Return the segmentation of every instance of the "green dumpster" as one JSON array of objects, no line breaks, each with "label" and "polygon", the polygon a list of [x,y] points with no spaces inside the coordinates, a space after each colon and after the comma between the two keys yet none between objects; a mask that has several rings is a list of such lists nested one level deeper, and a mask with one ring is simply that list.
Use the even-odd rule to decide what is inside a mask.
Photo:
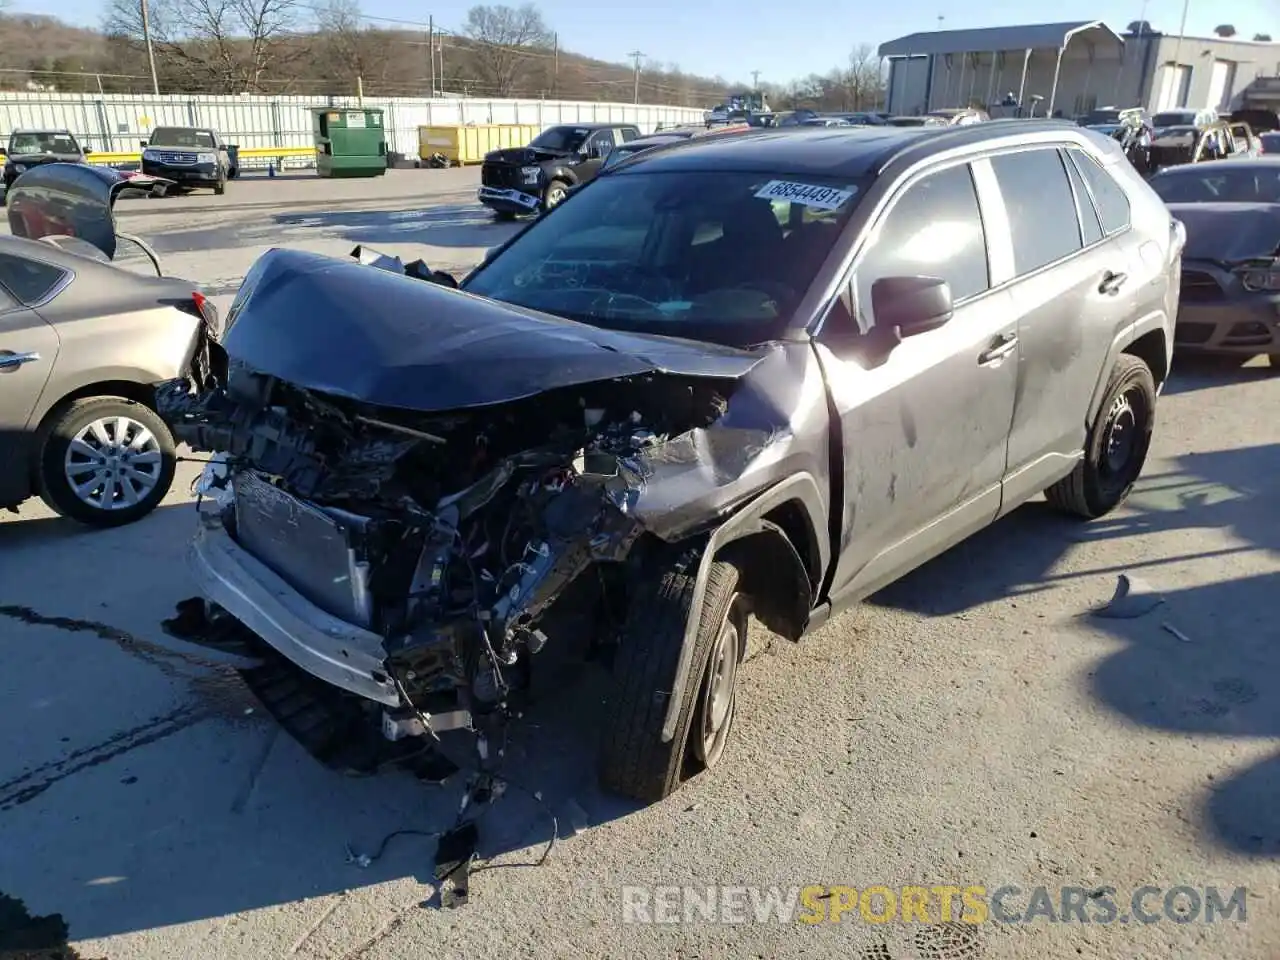
[{"label": "green dumpster", "polygon": [[320,177],[345,178],[383,176],[387,168],[387,150],[382,108],[318,108],[313,110],[313,130],[317,161],[317,172]]}]

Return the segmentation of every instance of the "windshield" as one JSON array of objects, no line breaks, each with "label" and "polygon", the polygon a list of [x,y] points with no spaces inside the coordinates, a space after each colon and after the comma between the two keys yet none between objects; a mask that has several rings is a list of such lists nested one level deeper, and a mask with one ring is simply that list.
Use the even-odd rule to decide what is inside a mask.
[{"label": "windshield", "polygon": [[158,128],[152,133],[148,145],[158,147],[211,148],[215,146],[213,134],[208,131],[202,131],[183,128]]},{"label": "windshield", "polygon": [[1194,126],[1195,111],[1171,111],[1156,113],[1151,119],[1152,125],[1157,128],[1188,125]]},{"label": "windshield", "polygon": [[15,155],[30,154],[77,154],[81,151],[74,138],[66,132],[34,132],[32,133],[14,133],[10,140],[8,152]]},{"label": "windshield", "polygon": [[1085,125],[1106,125],[1118,123],[1120,120],[1120,109],[1096,109],[1085,116]]},{"label": "windshield", "polygon": [[528,144],[532,148],[554,151],[577,152],[593,131],[587,128],[567,126],[556,126],[543,131]]},{"label": "windshield", "polygon": [[1178,169],[1157,175],[1148,182],[1165,203],[1192,203],[1203,202],[1226,203],[1280,203],[1280,163],[1266,166],[1238,165],[1233,161],[1229,168],[1216,166],[1206,169],[1197,165],[1190,168]]},{"label": "windshield", "polygon": [[742,346],[780,335],[838,237],[859,197],[858,186],[844,179],[800,175],[718,172],[646,172],[642,164],[636,171],[600,177],[517,237],[508,247],[470,276],[463,286],[468,292],[606,328],[643,331]]}]

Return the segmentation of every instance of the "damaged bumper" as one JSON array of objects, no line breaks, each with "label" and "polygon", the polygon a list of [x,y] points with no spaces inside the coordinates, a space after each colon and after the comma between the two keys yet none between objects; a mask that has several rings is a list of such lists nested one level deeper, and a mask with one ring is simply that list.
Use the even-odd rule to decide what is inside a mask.
[{"label": "damaged bumper", "polygon": [[291,585],[242,547],[223,529],[206,526],[199,529],[190,546],[188,557],[189,567],[201,596],[223,608],[278,652],[315,677],[354,694],[393,707],[403,703],[387,671],[381,637],[325,612],[301,595]]}]

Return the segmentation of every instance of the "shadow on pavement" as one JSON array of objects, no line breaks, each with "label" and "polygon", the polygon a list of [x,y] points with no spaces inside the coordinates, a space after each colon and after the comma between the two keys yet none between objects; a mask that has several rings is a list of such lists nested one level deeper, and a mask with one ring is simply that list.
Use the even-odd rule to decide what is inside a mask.
[{"label": "shadow on pavement", "polygon": [[[423,905],[438,906],[434,861],[437,835],[455,825],[468,768],[475,766],[471,739],[446,740],[446,751],[465,768],[440,787],[392,770],[370,778],[347,778],[324,768],[269,720],[230,667],[163,635],[159,620],[190,593],[180,557],[194,519],[190,505],[181,503],[119,530],[92,531],[57,520],[36,519],[0,524],[0,648],[6,655],[0,693],[0,894],[24,901],[29,915],[65,920],[73,940],[97,938],[283,905],[408,877],[421,881]],[[603,666],[557,659],[550,643],[535,675],[532,701],[510,730],[499,774],[511,786],[495,803],[470,810],[480,822],[479,857],[497,868],[536,863],[555,833],[561,838],[628,814],[636,805],[604,794],[596,787],[594,755]],[[62,590],[33,588],[69,556],[77,558]],[[347,861],[349,851],[375,858],[366,868]],[[49,570],[19,571],[19,561]],[[504,882],[498,868],[491,887]]]},{"label": "shadow on pavement", "polygon": [[[958,613],[984,603],[1051,589],[1055,583],[1103,574],[1134,573],[1160,588],[1160,565],[1195,560],[1214,582],[1161,592],[1166,602],[1148,615],[1133,619],[1104,619],[1085,614],[1092,629],[1105,630],[1128,642],[1125,648],[1104,660],[1091,675],[1095,696],[1113,710],[1141,726],[1229,743],[1280,737],[1280,626],[1275,616],[1280,573],[1233,575],[1238,555],[1280,551],[1280,443],[1181,456],[1173,473],[1144,477],[1125,510],[1089,524],[1058,515],[1041,502],[1029,504],[878,594],[871,602],[930,615]],[[1223,781],[1210,783],[1202,800],[1204,833],[1211,842],[1250,855],[1280,857],[1280,756],[1274,756]],[[1207,553],[1168,556],[1101,569],[1053,573],[1054,564],[1076,543],[1196,529],[1214,528],[1246,543]]]},{"label": "shadow on pavement", "polygon": [[1265,380],[1277,375],[1277,371],[1271,368],[1265,360],[1259,365],[1253,364],[1245,366],[1250,357],[1234,356],[1191,355],[1187,356],[1175,356],[1173,373],[1162,392],[1166,395],[1176,395],[1233,385],[1254,380]]}]

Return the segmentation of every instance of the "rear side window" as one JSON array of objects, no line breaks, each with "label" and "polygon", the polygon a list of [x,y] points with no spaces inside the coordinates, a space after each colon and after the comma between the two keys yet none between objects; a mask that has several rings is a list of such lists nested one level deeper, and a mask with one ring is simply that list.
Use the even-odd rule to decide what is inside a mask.
[{"label": "rear side window", "polygon": [[1082,151],[1073,149],[1068,152],[1089,187],[1104,232],[1108,235],[1127,229],[1130,225],[1130,206],[1128,198],[1124,191],[1108,173],[1090,156]]},{"label": "rear side window", "polygon": [[925,275],[938,277],[948,282],[957,301],[982,293],[990,287],[985,233],[976,191],[968,165],[960,165],[928,175],[910,186],[888,212],[874,245],[864,257],[857,271],[857,298],[860,311],[868,318],[871,314],[871,286],[881,277]]},{"label": "rear side window", "polygon": [[39,261],[6,254],[0,254],[0,283],[20,301],[28,305],[37,305],[46,299],[62,281],[66,274],[61,268]]},{"label": "rear side window", "polygon": [[1046,148],[996,156],[990,160],[1004,200],[1009,220],[1017,275],[1024,275],[1072,254],[1082,248],[1082,236],[1070,183],[1058,150]]},{"label": "rear side window", "polygon": [[639,137],[639,131],[633,127],[625,127],[621,129],[622,142],[628,142]]}]

